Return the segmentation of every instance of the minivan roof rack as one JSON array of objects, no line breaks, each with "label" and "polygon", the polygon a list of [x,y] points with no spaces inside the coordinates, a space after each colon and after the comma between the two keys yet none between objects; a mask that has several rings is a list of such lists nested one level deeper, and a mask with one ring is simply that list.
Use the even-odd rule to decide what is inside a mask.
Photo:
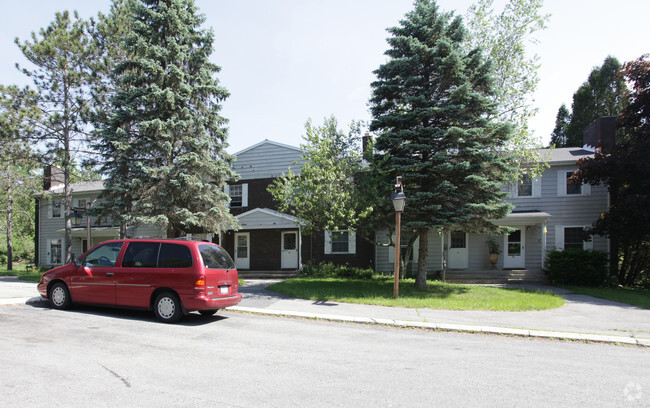
[{"label": "minivan roof rack", "polygon": [[169,238],[171,239],[178,240],[195,241],[206,242],[210,242],[209,240],[202,238],[189,236],[185,236],[183,237]]}]

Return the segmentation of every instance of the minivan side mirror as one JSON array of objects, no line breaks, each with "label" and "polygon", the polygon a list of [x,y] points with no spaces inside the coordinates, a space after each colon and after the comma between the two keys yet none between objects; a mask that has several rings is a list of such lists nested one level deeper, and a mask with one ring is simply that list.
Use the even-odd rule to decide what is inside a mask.
[{"label": "minivan side mirror", "polygon": [[81,258],[76,258],[78,259],[74,259],[74,261],[73,261],[75,266],[80,267],[82,265],[82,261]]}]

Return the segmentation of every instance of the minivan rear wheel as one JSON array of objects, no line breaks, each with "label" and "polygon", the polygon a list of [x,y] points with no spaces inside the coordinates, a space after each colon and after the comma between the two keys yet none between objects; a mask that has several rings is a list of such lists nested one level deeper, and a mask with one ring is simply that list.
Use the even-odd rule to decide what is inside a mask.
[{"label": "minivan rear wheel", "polygon": [[153,307],[154,313],[158,320],[165,323],[173,323],[178,321],[182,316],[182,309],[180,300],[176,295],[170,292],[163,292],[156,297]]}]

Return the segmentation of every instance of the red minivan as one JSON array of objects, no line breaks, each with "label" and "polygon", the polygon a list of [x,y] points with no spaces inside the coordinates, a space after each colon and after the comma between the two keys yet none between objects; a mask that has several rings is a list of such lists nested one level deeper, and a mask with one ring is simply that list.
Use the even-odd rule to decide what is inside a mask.
[{"label": "red minivan", "polygon": [[41,296],[50,300],[52,307],[66,310],[73,302],[78,303],[148,309],[152,309],[158,320],[169,323],[177,322],[183,316],[194,310],[205,316],[213,315],[218,309],[238,304],[242,300],[238,290],[238,272],[230,256],[221,246],[205,241],[196,241],[177,239],[124,239],[107,241],[96,246],[70,264],[53,269],[44,273],[38,286]]}]

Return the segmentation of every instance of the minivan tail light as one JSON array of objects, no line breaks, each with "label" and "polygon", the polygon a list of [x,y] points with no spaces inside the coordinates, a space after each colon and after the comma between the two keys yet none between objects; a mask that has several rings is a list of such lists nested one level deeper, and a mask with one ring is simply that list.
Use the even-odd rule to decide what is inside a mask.
[{"label": "minivan tail light", "polygon": [[205,288],[205,280],[206,280],[205,276],[200,276],[195,282],[195,289],[200,290],[206,289]]}]

